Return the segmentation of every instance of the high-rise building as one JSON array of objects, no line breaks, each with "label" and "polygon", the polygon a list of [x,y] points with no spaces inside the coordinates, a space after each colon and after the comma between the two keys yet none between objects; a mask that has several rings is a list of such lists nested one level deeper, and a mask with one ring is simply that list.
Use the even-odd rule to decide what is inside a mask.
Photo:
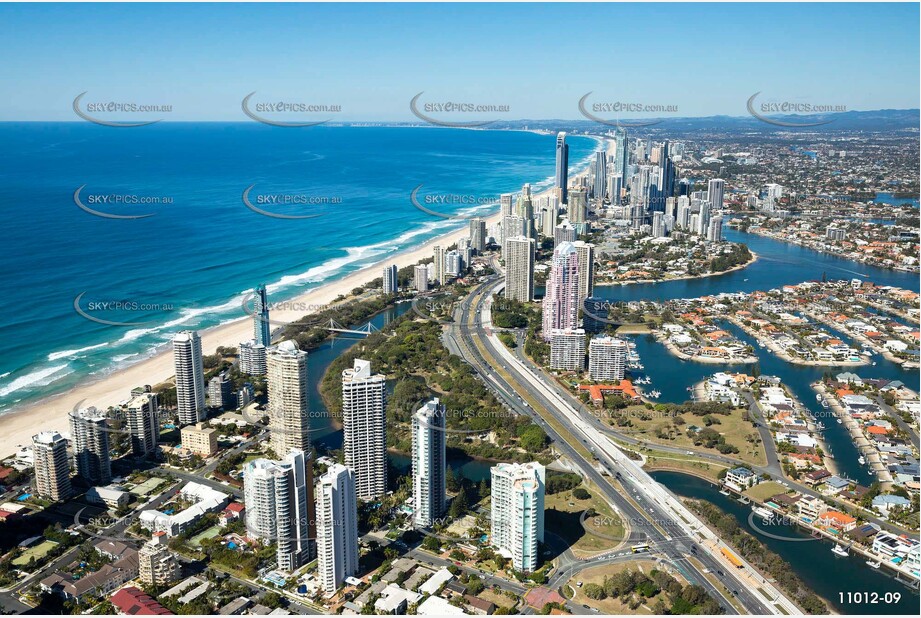
[{"label": "high-rise building", "polygon": [[708,242],[720,242],[722,239],[722,225],[723,221],[721,216],[711,218],[707,229],[706,240]]},{"label": "high-rise building", "polygon": [[159,419],[158,396],[154,393],[146,392],[135,395],[126,405],[126,414],[127,426],[131,436],[131,442],[132,454],[136,457],[146,457],[156,452],[159,438]]},{"label": "high-rise building", "polygon": [[592,193],[594,198],[601,199],[605,198],[606,164],[607,161],[605,149],[603,148],[595,153],[593,172],[593,178]]},{"label": "high-rise building", "polygon": [[318,482],[316,491],[317,575],[321,589],[329,596],[343,584],[346,578],[358,572],[359,563],[358,549],[357,506],[354,471],[340,464],[332,464]]},{"label": "high-rise building", "polygon": [[578,320],[579,302],[579,279],[578,254],[572,242],[564,242],[555,249],[553,256],[542,303],[542,336],[546,341],[550,341],[552,330],[576,329]]},{"label": "high-rise building", "polygon": [[500,195],[500,212],[502,217],[507,216],[513,214],[514,202],[514,195],[511,193],[504,193]]},{"label": "high-rise building", "polygon": [[469,235],[472,248],[479,254],[485,252],[487,234],[486,229],[486,221],[479,218],[470,219],[469,226]]},{"label": "high-rise building", "polygon": [[418,264],[414,268],[414,286],[417,292],[427,292],[429,288],[428,281],[428,269],[426,265]]},{"label": "high-rise building", "polygon": [[507,260],[507,245],[508,239],[521,236],[529,237],[528,231],[529,227],[527,221],[522,217],[514,214],[509,216],[504,217],[502,223],[502,255],[503,259]]},{"label": "high-rise building", "polygon": [[383,281],[382,290],[384,294],[395,294],[399,291],[398,270],[396,265],[389,265],[383,269]]},{"label": "high-rise building", "polygon": [[711,211],[717,211],[722,210],[724,201],[724,179],[711,179],[708,184],[708,199]]},{"label": "high-rise building", "polygon": [[607,336],[597,336],[592,338],[589,344],[589,375],[592,380],[602,382],[609,382],[615,380],[623,380],[625,373],[628,354],[628,346],[625,340]]},{"label": "high-rise building", "polygon": [[626,131],[619,128],[616,133],[615,162],[615,175],[620,175],[622,179],[622,183],[626,185],[629,179],[629,146]]},{"label": "high-rise building", "polygon": [[233,383],[224,371],[212,377],[208,384],[208,403],[211,408],[219,408],[223,410],[230,410],[235,408],[235,394],[233,388]]},{"label": "high-rise building", "polygon": [[457,277],[461,275],[463,271],[463,259],[457,250],[450,250],[445,255],[445,273],[447,277]]},{"label": "high-rise building", "polygon": [[524,302],[533,301],[534,292],[535,240],[522,235],[507,239],[506,276],[505,299]]},{"label": "high-rise building", "polygon": [[89,407],[73,411],[69,415],[71,434],[72,447],[76,472],[78,476],[92,486],[106,485],[112,481],[109,436],[106,415],[93,407]]},{"label": "high-rise building", "polygon": [[282,456],[294,449],[310,452],[310,434],[307,367],[307,352],[299,350],[295,341],[285,340],[269,349],[267,356],[267,412],[269,419],[270,441],[271,447],[277,455]]},{"label": "high-rise building", "polygon": [[386,380],[383,374],[371,374],[371,362],[355,358],[353,368],[342,371],[342,413],[344,461],[346,466],[354,471],[357,496],[363,500],[369,500],[383,495],[387,489],[387,439],[385,414],[387,397]]},{"label": "high-rise building", "polygon": [[164,540],[166,536],[161,532],[142,546],[138,552],[138,568],[140,581],[148,585],[159,586],[168,584],[178,579],[181,575],[181,567],[176,557],[169,549]]},{"label": "high-rise building", "polygon": [[566,329],[564,330],[552,330],[550,336],[550,367],[554,369],[572,371],[584,371],[586,349],[585,344],[585,331],[581,329]]},{"label": "high-rise building", "polygon": [[240,370],[244,373],[255,376],[260,376],[265,375],[267,368],[267,347],[252,340],[248,342],[242,342],[239,347],[240,351]]},{"label": "high-rise building", "polygon": [[446,506],[446,452],[445,447],[446,427],[445,408],[437,398],[433,398],[415,412],[412,418],[412,465],[414,510],[413,521],[415,527],[428,527],[443,514]]},{"label": "high-rise building", "polygon": [[73,493],[69,474],[70,470],[66,448],[67,442],[61,434],[55,431],[44,431],[32,436],[32,441],[34,464],[34,475],[35,491],[40,497],[56,501],[67,500]]},{"label": "high-rise building", "polygon": [[254,291],[254,338],[256,342],[267,347],[271,345],[271,328],[269,318],[269,308],[267,298],[267,292],[264,285],[260,285]]},{"label": "high-rise building", "polygon": [[[531,188],[530,184],[526,184],[522,187],[522,191],[518,198],[515,209],[514,215],[522,219],[523,230],[522,234],[531,238],[535,238],[534,221],[534,207],[531,192]],[[510,237],[507,233],[506,238]]]},{"label": "high-rise building", "polygon": [[559,190],[561,203],[568,204],[568,199],[567,189],[568,185],[568,160],[569,148],[566,142],[566,133],[562,132],[557,134],[556,147],[556,160],[555,187]]},{"label": "high-rise building", "polygon": [[196,423],[204,419],[205,401],[205,394],[204,373],[202,361],[201,340],[197,332],[189,330],[178,333],[173,339],[173,349],[175,370],[176,392],[179,420],[182,425]]},{"label": "high-rise building", "polygon": [[262,458],[249,461],[244,468],[244,491],[247,537],[277,543],[277,563],[280,570],[290,573],[309,560],[312,553],[311,539],[315,538],[312,469],[310,458],[303,450],[290,450],[279,462]]},{"label": "high-rise building", "polygon": [[680,229],[685,230],[689,230],[691,210],[690,207],[690,199],[686,196],[681,196],[677,198],[677,205],[676,226]]},{"label": "high-rise building", "polygon": [[217,446],[218,430],[214,428],[209,427],[204,423],[198,423],[194,425],[183,427],[180,433],[181,445],[193,453],[206,458],[212,456],[217,453],[218,448]]},{"label": "high-rise building", "polygon": [[652,236],[656,238],[665,237],[666,231],[663,212],[654,212],[652,220]]},{"label": "high-rise building", "polygon": [[445,276],[445,260],[444,256],[445,252],[444,248],[437,244],[433,249],[434,279],[440,285],[444,285],[446,281]]},{"label": "high-rise building", "polygon": [[540,236],[553,238],[559,214],[558,205],[558,200],[556,196],[550,195],[546,200],[540,211]]},{"label": "high-rise building", "polygon": [[534,571],[539,565],[538,544],[544,541],[544,513],[545,469],[543,465],[534,462],[525,464],[511,463],[501,463],[491,468],[491,543],[505,553],[511,555],[513,568],[520,571]]},{"label": "high-rise building", "polygon": [[585,189],[575,189],[569,194],[568,211],[569,219],[573,224],[587,222],[587,195]]},{"label": "high-rise building", "polygon": [[579,278],[579,285],[578,306],[582,308],[584,300],[593,295],[594,289],[594,244],[581,241],[577,241],[573,243],[577,254]]},{"label": "high-rise building", "polygon": [[843,240],[846,238],[847,232],[846,228],[837,227],[834,225],[830,225],[826,227],[826,238],[833,240]]},{"label": "high-rise building", "polygon": [[555,227],[553,236],[554,238],[554,247],[558,247],[565,242],[574,242],[576,239],[576,231],[568,219],[563,219],[560,224]]}]

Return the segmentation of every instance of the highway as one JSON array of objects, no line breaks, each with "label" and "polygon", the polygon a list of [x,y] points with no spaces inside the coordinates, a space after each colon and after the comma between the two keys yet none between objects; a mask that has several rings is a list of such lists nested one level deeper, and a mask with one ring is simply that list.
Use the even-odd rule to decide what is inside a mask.
[{"label": "highway", "polygon": [[[801,613],[750,567],[745,568],[771,599],[756,596],[750,580],[742,581],[698,542],[704,540],[717,545],[720,541],[690,513],[677,498],[659,485],[586,420],[550,385],[541,380],[540,372],[528,369],[497,340],[494,333],[485,333],[490,321],[491,294],[503,288],[502,279],[493,276],[471,292],[470,301],[462,306],[460,319],[447,333],[449,345],[470,363],[487,383],[518,412],[534,417],[554,440],[558,449],[576,464],[579,472],[602,490],[611,506],[627,521],[635,522],[629,542],[649,542],[654,552],[666,557],[691,583],[700,585],[719,601],[727,613],[736,613],[726,595],[710,583],[686,557],[693,556],[714,573],[727,569],[723,581],[749,613],[768,614],[782,613],[775,603],[780,604],[790,613]],[[543,414],[559,423],[597,457],[602,467],[613,472],[630,492],[639,509],[606,480],[595,466],[539,417]],[[537,413],[518,396],[518,391],[527,393],[530,399],[537,401],[541,408]],[[679,534],[665,534],[662,527],[676,529]],[[501,366],[508,377],[499,376],[495,369]],[[484,358],[481,348],[489,358]]]}]

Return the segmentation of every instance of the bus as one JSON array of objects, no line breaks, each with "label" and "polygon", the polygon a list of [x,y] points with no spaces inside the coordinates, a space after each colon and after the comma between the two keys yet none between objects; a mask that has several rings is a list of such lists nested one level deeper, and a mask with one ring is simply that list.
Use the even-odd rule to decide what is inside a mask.
[{"label": "bus", "polygon": [[631,549],[633,554],[640,553],[649,552],[650,548],[649,544],[634,544]]},{"label": "bus", "polygon": [[736,568],[743,568],[744,565],[742,563],[731,551],[726,548],[721,548],[721,552],[728,561]]}]

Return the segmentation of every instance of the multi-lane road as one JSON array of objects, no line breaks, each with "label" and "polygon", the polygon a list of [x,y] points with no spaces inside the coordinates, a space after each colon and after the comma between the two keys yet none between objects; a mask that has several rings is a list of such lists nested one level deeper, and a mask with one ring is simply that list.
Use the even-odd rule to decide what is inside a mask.
[{"label": "multi-lane road", "polygon": [[[744,576],[731,572],[722,561],[711,553],[710,547],[719,547],[721,542],[686,509],[679,499],[656,483],[574,408],[563,397],[540,371],[527,367],[498,340],[490,327],[490,306],[492,294],[503,288],[503,279],[495,276],[476,287],[460,308],[455,322],[446,335],[449,349],[465,358],[491,388],[515,410],[536,419],[554,441],[559,451],[574,463],[580,473],[600,489],[609,503],[632,528],[628,543],[647,542],[656,554],[672,564],[690,582],[701,586],[720,602],[727,613],[737,613],[730,595],[748,612],[762,614],[799,613],[796,607],[747,565]],[[713,573],[725,572],[720,578],[729,592],[714,586],[688,557],[693,557]],[[612,485],[600,470],[613,474],[630,495],[629,499]],[[547,420],[552,420],[570,435],[564,439]],[[537,410],[518,394],[526,392],[528,401],[536,402]],[[590,451],[593,457],[584,457],[585,451]],[[571,439],[582,444],[570,444]]]}]

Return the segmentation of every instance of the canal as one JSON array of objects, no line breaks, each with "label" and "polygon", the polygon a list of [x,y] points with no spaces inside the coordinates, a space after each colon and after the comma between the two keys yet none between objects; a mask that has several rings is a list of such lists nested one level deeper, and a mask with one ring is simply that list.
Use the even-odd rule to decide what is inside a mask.
[{"label": "canal", "polygon": [[[834,611],[843,614],[918,614],[919,594],[903,582],[897,580],[882,569],[875,570],[865,566],[865,558],[853,553],[847,557],[838,557],[830,551],[833,545],[830,541],[814,539],[795,526],[778,524],[766,526],[752,516],[751,507],[722,494],[712,483],[697,477],[675,472],[651,472],[653,478],[680,496],[710,502],[732,516],[743,529],[752,534],[767,547],[786,561],[805,584],[828,603]],[[878,593],[879,603],[849,603],[848,593]],[[894,593],[899,593],[899,601],[885,604],[886,592],[890,601],[894,600]],[[789,538],[785,540],[768,537],[759,531]]]}]

